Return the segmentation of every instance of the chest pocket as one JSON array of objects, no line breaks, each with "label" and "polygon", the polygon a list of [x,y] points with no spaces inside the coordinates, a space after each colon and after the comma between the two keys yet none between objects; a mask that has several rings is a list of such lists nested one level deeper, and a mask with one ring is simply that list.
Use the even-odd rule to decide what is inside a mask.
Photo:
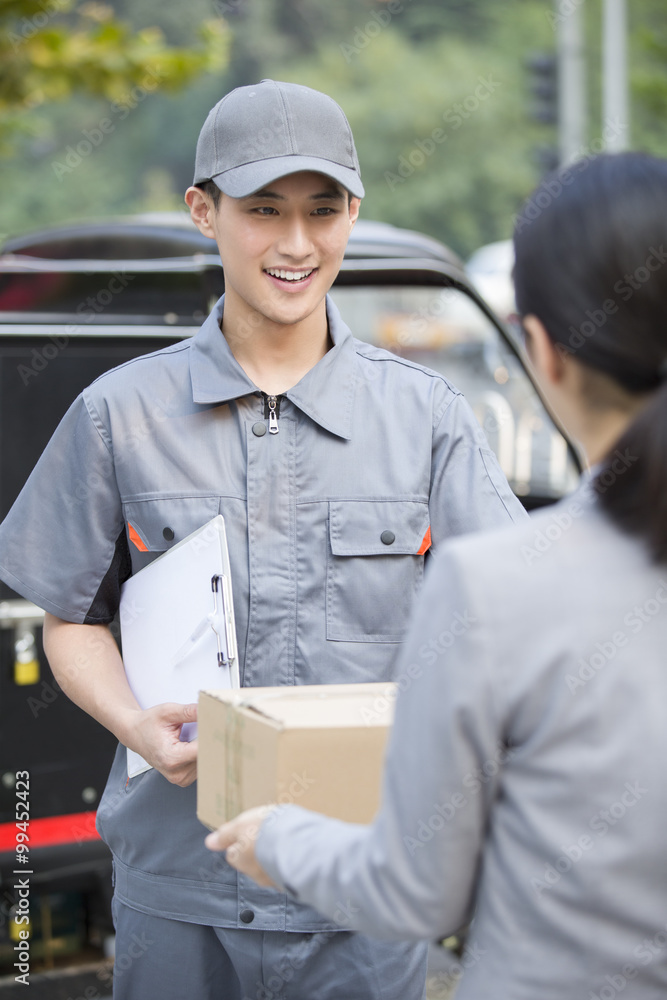
[{"label": "chest pocket", "polygon": [[123,509],[131,556],[133,573],[147,565],[155,558],[211,519],[219,512],[220,501],[217,496],[205,495],[201,496],[184,496],[152,498],[124,503]]},{"label": "chest pocket", "polygon": [[423,577],[424,561],[423,550],[429,527],[428,503],[416,501],[369,501],[330,501],[329,506],[329,550],[328,554],[326,607],[327,639],[337,641],[370,642],[398,642],[403,639],[412,603]]}]

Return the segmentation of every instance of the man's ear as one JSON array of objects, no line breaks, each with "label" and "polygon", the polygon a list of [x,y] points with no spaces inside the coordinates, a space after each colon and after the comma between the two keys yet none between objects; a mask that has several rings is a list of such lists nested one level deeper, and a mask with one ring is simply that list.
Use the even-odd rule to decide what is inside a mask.
[{"label": "man's ear", "polygon": [[543,379],[547,384],[557,384],[561,382],[566,374],[567,362],[567,355],[561,346],[553,342],[540,319],[532,314],[524,317],[522,321],[526,336],[526,347],[529,358],[539,377]]},{"label": "man's ear", "polygon": [[361,200],[357,197],[351,197],[349,204],[350,232],[358,218],[360,208]]},{"label": "man's ear", "polygon": [[185,193],[184,199],[190,210],[190,214],[193,221],[201,233],[210,238],[215,239],[215,232],[211,224],[211,220],[212,216],[215,212],[215,207],[211,199],[199,188],[194,186],[190,186]]}]

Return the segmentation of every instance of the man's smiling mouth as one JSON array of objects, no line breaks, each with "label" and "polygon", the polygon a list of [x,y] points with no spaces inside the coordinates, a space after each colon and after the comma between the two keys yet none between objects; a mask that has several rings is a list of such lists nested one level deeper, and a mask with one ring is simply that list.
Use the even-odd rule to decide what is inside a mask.
[{"label": "man's smiling mouth", "polygon": [[308,269],[297,271],[288,271],[283,269],[271,268],[266,268],[265,272],[273,277],[288,281],[289,282],[295,282],[304,280],[312,274],[315,268]]}]

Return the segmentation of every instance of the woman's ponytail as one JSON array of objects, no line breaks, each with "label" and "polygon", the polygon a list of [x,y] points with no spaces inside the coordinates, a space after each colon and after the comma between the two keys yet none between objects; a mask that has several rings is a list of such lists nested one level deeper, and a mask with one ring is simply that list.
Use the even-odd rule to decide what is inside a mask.
[{"label": "woman's ponytail", "polygon": [[644,538],[654,559],[661,562],[667,562],[667,378],[663,378],[659,388],[614,446],[614,454],[608,456],[593,481],[593,488],[598,495],[600,504],[610,517],[622,530]]}]

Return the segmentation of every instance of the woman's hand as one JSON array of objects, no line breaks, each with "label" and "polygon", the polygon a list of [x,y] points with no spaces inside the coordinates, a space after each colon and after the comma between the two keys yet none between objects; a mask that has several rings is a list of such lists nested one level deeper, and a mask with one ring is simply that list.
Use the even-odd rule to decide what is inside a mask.
[{"label": "woman's hand", "polygon": [[275,887],[275,885],[258,862],[255,855],[255,843],[261,827],[263,823],[276,807],[272,806],[262,806],[245,811],[207,836],[205,842],[206,846],[212,850],[225,851],[228,863],[238,871],[250,877],[260,886]]}]

